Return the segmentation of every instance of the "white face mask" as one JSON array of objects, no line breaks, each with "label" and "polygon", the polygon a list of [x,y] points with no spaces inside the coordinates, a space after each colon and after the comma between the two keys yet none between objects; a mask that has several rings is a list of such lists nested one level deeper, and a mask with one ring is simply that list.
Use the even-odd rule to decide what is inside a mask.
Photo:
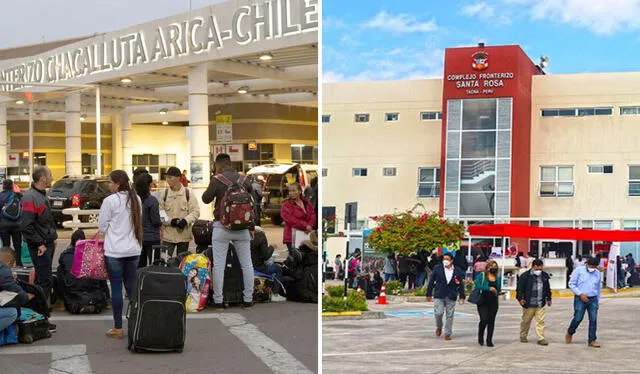
[{"label": "white face mask", "polygon": [[541,275],[542,271],[540,270],[533,270],[534,275],[539,276]]},{"label": "white face mask", "polygon": [[587,267],[587,270],[591,273],[595,272],[596,270],[595,268]]},{"label": "white face mask", "polygon": [[446,268],[447,267],[451,264],[451,261],[447,260],[443,260],[443,264]]}]

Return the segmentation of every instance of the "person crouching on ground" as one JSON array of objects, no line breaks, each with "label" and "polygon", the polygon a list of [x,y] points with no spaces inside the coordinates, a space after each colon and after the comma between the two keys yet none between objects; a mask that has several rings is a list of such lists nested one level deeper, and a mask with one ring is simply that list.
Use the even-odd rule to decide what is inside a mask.
[{"label": "person crouching on ground", "polygon": [[452,340],[452,328],[457,295],[462,303],[465,298],[464,282],[465,274],[463,270],[453,266],[453,255],[447,252],[443,257],[442,264],[435,267],[429,281],[426,295],[428,301],[432,301],[435,287],[435,298],[434,303],[436,326],[436,330],[435,334],[439,337],[442,333],[443,323],[443,316],[446,310],[446,322],[444,326],[445,332],[445,340]]},{"label": "person crouching on ground", "polygon": [[16,321],[19,315],[18,308],[29,300],[33,298],[33,295],[26,293],[17,283],[11,269],[15,266],[16,259],[14,251],[8,247],[0,248],[0,291],[5,291],[14,292],[19,295],[4,306],[0,307],[0,332]]},{"label": "person crouching on ground", "polygon": [[526,343],[532,319],[535,317],[535,328],[538,339],[537,344],[545,346],[549,345],[544,336],[544,328],[545,306],[552,306],[552,298],[549,279],[549,274],[543,271],[543,261],[540,259],[535,259],[532,264],[532,268],[521,275],[517,287],[516,297],[523,309],[520,334],[520,341]]},{"label": "person crouching on ground", "polygon": [[599,264],[597,258],[589,257],[584,267],[580,267],[574,270],[569,283],[569,287],[574,294],[574,316],[570,323],[565,339],[567,344],[572,343],[572,338],[583,319],[585,312],[588,312],[589,323],[588,332],[588,347],[600,348],[600,344],[596,342],[597,318],[597,314],[600,302],[600,298],[602,281],[602,276],[600,272],[597,268]]},{"label": "person crouching on ground", "polygon": [[498,275],[498,266],[496,261],[491,260],[486,263],[485,271],[477,275],[474,280],[474,287],[481,291],[483,300],[477,307],[478,312],[480,319],[478,330],[478,342],[480,346],[484,345],[484,336],[485,328],[487,331],[486,344],[489,348],[494,346],[492,340],[494,331],[495,321],[498,310],[498,296],[501,291],[502,278]]}]

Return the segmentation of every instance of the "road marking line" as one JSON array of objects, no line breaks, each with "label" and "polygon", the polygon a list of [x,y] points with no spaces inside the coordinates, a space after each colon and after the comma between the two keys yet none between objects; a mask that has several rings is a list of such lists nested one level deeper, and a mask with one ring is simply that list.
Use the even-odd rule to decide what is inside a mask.
[{"label": "road marking line", "polygon": [[[55,316],[55,315],[50,318],[51,321],[106,321],[113,320],[112,314],[104,314],[102,315],[71,315]],[[205,314],[187,314],[187,320],[195,319],[193,320],[204,319],[218,319],[221,313],[207,313]],[[123,319],[126,319],[126,315],[123,315]]]},{"label": "road marking line", "polygon": [[15,347],[6,347],[0,351],[0,354],[52,354],[52,360],[47,374],[57,374],[61,373],[70,374],[92,374],[92,369],[86,351],[86,345],[56,345],[45,346],[23,347],[19,346]]},{"label": "road marking line", "polygon": [[400,353],[419,352],[438,351],[453,350],[461,350],[469,348],[467,347],[450,347],[448,348],[433,348],[419,349],[399,350],[377,351],[354,352],[340,353],[329,353],[323,354],[323,357],[352,356],[358,355],[381,354],[389,354]]},{"label": "road marking line", "polygon": [[248,322],[242,315],[235,313],[230,313],[226,314],[219,314],[218,318],[224,325],[228,327],[231,333],[235,335],[260,359],[275,373],[313,373],[305,366],[300,362],[284,348],[259,330],[256,326]]}]

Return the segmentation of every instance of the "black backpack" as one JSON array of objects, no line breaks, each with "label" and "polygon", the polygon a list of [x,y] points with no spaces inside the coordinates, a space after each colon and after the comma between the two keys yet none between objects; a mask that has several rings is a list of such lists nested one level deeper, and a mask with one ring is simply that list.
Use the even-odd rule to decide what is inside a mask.
[{"label": "black backpack", "polygon": [[16,221],[20,220],[22,213],[22,207],[21,196],[18,196],[14,191],[10,195],[8,200],[3,207],[1,211],[2,216],[7,219],[12,221]]}]

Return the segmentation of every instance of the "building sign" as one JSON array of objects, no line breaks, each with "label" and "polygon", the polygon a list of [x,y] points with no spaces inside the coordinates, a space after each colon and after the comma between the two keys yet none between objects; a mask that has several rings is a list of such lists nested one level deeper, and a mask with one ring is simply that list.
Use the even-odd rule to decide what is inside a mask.
[{"label": "building sign", "polygon": [[242,162],[244,158],[243,155],[243,146],[240,144],[235,144],[231,145],[227,145],[226,152],[230,157],[232,162]]},{"label": "building sign", "polygon": [[225,144],[232,143],[233,139],[232,124],[232,115],[217,115],[216,118],[216,142],[220,144]]},{"label": "building sign", "polygon": [[7,166],[10,167],[19,167],[20,165],[20,154],[18,153],[9,153],[8,155],[7,162]]},{"label": "building sign", "polygon": [[248,144],[248,151],[257,151],[258,149],[258,145],[256,141],[250,141]]},{"label": "building sign", "polygon": [[447,81],[455,83],[455,87],[458,89],[466,90],[467,94],[471,95],[482,94],[492,94],[496,92],[495,90],[499,88],[505,87],[505,81],[513,80],[515,76],[513,72],[501,72],[503,73],[457,74],[451,74],[446,77]]},{"label": "building sign", "polygon": [[472,55],[472,67],[474,70],[481,71],[486,69],[489,65],[488,58],[489,54],[487,52],[481,51],[482,52],[477,52]]},{"label": "building sign", "polygon": [[29,86],[23,83],[50,83],[63,82],[109,72],[129,73],[120,70],[151,65],[166,68],[169,60],[180,60],[179,64],[194,63],[193,56],[202,55],[201,61],[224,57],[223,51],[233,49],[240,54],[242,50],[234,47],[246,47],[250,44],[273,41],[318,31],[319,0],[264,0],[260,1],[231,1],[190,12],[192,17],[187,20],[185,14],[141,25],[139,30],[126,29],[123,33],[110,33],[102,35],[26,59],[17,65],[0,66],[0,80],[15,83],[0,85],[0,91],[12,91]]}]

